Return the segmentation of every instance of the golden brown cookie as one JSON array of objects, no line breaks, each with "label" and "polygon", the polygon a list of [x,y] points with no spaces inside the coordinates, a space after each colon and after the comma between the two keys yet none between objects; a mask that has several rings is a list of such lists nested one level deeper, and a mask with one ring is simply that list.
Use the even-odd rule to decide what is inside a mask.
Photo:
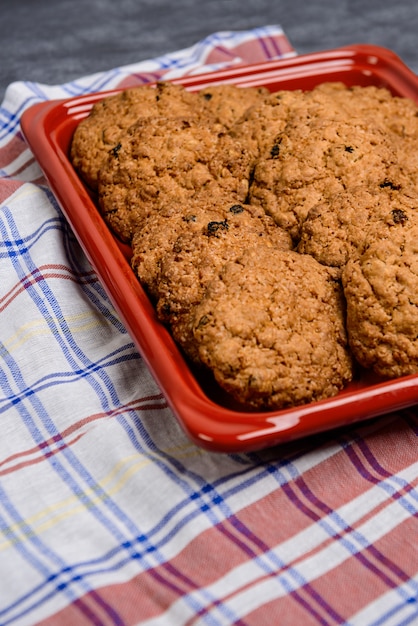
[{"label": "golden brown cookie", "polygon": [[329,98],[334,104],[336,113],[345,118],[357,117],[371,120],[375,125],[379,125],[388,132],[402,138],[418,136],[418,105],[410,99],[392,95],[388,89],[371,85],[367,86],[360,86],[346,87],[340,84],[325,84],[316,88],[313,92]]},{"label": "golden brown cookie", "polygon": [[301,227],[309,212],[318,203],[346,190],[361,186],[378,188],[386,180],[390,180],[396,165],[396,156],[392,145],[381,128],[355,118],[345,122],[314,117],[308,120],[298,120],[290,122],[286,125],[285,130],[272,139],[270,152],[258,160],[254,173],[254,180],[250,188],[250,202],[262,206],[267,213],[272,216],[278,225],[288,230],[296,243],[299,239]]},{"label": "golden brown cookie", "polygon": [[395,209],[388,212],[386,219],[380,221],[369,228],[362,252],[358,258],[349,259],[341,275],[347,304],[347,331],[352,352],[361,365],[383,376],[391,378],[399,376],[418,373],[418,206],[414,208]]},{"label": "golden brown cookie", "polygon": [[289,235],[276,226],[273,221],[257,207],[229,202],[225,207],[223,219],[209,221],[199,230],[192,232],[185,232],[177,238],[171,251],[165,254],[161,262],[161,268],[156,287],[157,299],[156,307],[159,318],[170,327],[174,338],[191,358],[195,359],[195,347],[191,335],[192,312],[194,307],[200,302],[207,286],[217,271],[229,260],[236,258],[246,249],[252,247],[273,247],[278,250],[289,249],[292,244]]},{"label": "golden brown cookie", "polygon": [[369,117],[372,106],[367,98],[368,105],[354,102],[363,95],[363,91],[359,90],[359,98],[355,95],[357,91],[348,89],[342,82],[328,82],[319,85],[309,91],[295,90],[281,90],[274,92],[249,108],[231,128],[233,135],[248,142],[249,146],[258,158],[269,155],[274,145],[273,140],[280,133],[284,131],[287,124],[304,124],[313,119],[321,119],[327,121],[347,121],[357,114],[364,119]]},{"label": "golden brown cookie", "polygon": [[[418,159],[417,155],[418,131],[418,106],[415,102],[408,98],[393,96],[387,89],[370,85],[364,87],[356,86],[349,88],[333,84],[318,86],[312,93],[313,99],[322,100],[321,105],[315,114],[323,114],[325,107],[330,118],[344,120],[356,118],[365,120],[373,126],[379,126],[387,136],[393,145],[400,171],[412,182],[416,185],[418,181]],[[329,103],[324,106],[327,98]]]},{"label": "golden brown cookie", "polygon": [[347,346],[344,325],[344,308],[338,283],[332,280],[328,271],[311,257],[291,251],[280,251],[272,247],[251,248],[238,258],[224,265],[210,284],[201,302],[194,311],[194,336],[200,360],[212,371],[217,382],[240,403],[259,409],[278,409],[310,402],[335,395],[352,377],[352,362]]},{"label": "golden brown cookie", "polygon": [[183,203],[179,202],[171,202],[166,206],[162,206],[158,211],[154,211],[138,224],[131,241],[132,254],[131,263],[133,270],[151,297],[156,298],[156,287],[162,262],[166,255],[171,252],[176,239],[181,235],[202,231],[210,223],[220,222],[230,215],[234,205],[233,200],[222,194],[209,196],[197,193],[196,197]]},{"label": "golden brown cookie", "polygon": [[[197,116],[202,114],[203,103],[197,98],[196,94],[191,93],[179,85],[166,82],[159,82],[155,86],[145,85],[127,89],[117,94],[105,97],[94,105],[88,117],[81,121],[75,131],[71,146],[71,160],[76,170],[92,189],[96,189],[98,172],[110,151],[116,147],[122,134],[134,123],[140,118],[162,116]],[[206,117],[210,114],[205,112]]]},{"label": "golden brown cookie", "polygon": [[142,119],[129,128],[118,144],[111,152],[104,167],[100,171],[98,192],[100,205],[106,221],[123,240],[129,241],[139,222],[154,211],[170,203],[187,202],[196,194],[205,193],[209,196],[220,191],[227,192],[238,201],[245,201],[248,191],[248,183],[252,165],[250,155],[240,143],[230,137],[219,124],[212,125],[196,119],[158,117]]},{"label": "golden brown cookie", "polygon": [[301,227],[301,237],[297,248],[298,252],[312,255],[320,263],[336,270],[336,276],[340,276],[345,263],[361,250],[368,236],[368,230],[371,225],[387,219],[388,214],[401,215],[404,210],[408,211],[418,206],[418,192],[413,189],[407,190],[393,180],[386,180],[377,188],[357,187],[337,194],[313,207],[309,212]]},{"label": "golden brown cookie", "polygon": [[263,101],[269,95],[269,91],[263,87],[256,88],[248,87],[241,87],[231,84],[215,84],[201,89],[198,93],[199,98],[203,99],[204,109],[219,122],[229,128],[242,117],[249,108]]},{"label": "golden brown cookie", "polygon": [[244,143],[253,155],[255,161],[263,154],[270,149],[272,138],[284,130],[286,124],[291,110],[303,101],[304,96],[302,91],[279,91],[262,98],[260,103],[255,104],[248,108],[239,119],[231,126],[230,131],[231,135]]}]

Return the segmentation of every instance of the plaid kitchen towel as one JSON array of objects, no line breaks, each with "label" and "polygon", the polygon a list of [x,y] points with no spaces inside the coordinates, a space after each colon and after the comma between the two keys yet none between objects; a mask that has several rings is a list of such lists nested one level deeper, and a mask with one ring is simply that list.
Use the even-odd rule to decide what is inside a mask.
[{"label": "plaid kitchen towel", "polygon": [[203,71],[295,54],[280,26],[271,26],[250,31],[216,33],[191,48],[155,59],[87,77],[56,87],[24,82],[10,84],[0,111],[0,464],[0,625],[115,625],[183,626],[240,624],[245,626],[342,624],[388,626],[418,623],[418,408],[412,407],[351,428],[256,453],[220,454],[199,449],[183,433],[92,270],[22,138],[18,124],[23,110],[37,102]]}]

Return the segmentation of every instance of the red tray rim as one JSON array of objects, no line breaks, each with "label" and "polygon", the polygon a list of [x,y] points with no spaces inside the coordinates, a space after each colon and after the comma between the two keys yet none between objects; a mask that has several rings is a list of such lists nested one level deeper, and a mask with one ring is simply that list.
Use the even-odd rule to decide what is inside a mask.
[{"label": "red tray rim", "polygon": [[[107,91],[34,104],[24,111],[21,120],[22,133],[39,164],[52,191],[98,277],[179,422],[190,438],[201,447],[220,452],[250,451],[275,445],[309,435],[382,415],[387,412],[407,407],[418,402],[418,376],[409,376],[389,381],[372,382],[362,387],[345,390],[333,398],[281,411],[249,412],[225,408],[206,395],[167,331],[156,319],[154,309],[133,273],[123,252],[101,217],[95,203],[74,170],[68,157],[69,138],[76,123],[85,116],[95,101],[122,90],[118,88]],[[343,79],[359,72],[372,77],[401,95],[418,101],[418,78],[391,50],[369,44],[356,44],[335,49],[180,78],[172,80],[192,90],[221,82],[230,82],[246,86],[255,86],[277,81],[284,85],[289,81],[314,80],[320,83],[337,74]],[[137,77],[132,77],[132,86],[137,83]]]}]

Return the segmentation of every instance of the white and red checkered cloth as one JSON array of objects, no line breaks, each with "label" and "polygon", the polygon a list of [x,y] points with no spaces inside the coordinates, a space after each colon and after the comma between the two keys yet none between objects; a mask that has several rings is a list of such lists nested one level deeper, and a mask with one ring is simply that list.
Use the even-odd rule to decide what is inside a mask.
[{"label": "white and red checkered cloth", "polygon": [[25,82],[10,84],[0,114],[0,624],[18,626],[40,624],[59,626],[110,625],[185,626],[238,624],[244,626],[313,626],[338,624],[388,626],[418,623],[418,406],[343,430],[257,453],[226,455],[201,450],[186,438],[131,341],[66,222],[19,130],[21,112],[37,101],[77,95],[118,86],[295,54],[280,26],[271,26],[250,31],[216,33],[187,50],[53,87]]}]

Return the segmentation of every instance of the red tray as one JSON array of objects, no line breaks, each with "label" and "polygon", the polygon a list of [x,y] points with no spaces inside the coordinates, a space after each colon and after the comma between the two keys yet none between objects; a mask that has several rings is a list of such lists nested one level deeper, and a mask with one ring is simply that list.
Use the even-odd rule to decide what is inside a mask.
[{"label": "red tray", "polygon": [[[259,449],[378,416],[393,410],[404,408],[418,402],[418,376],[410,376],[384,382],[363,371],[337,397],[286,410],[261,412],[244,411],[233,406],[214,383],[203,379],[189,366],[167,331],[157,320],[152,306],[129,265],[129,250],[119,243],[105,224],[94,201],[74,170],[69,159],[69,148],[74,129],[96,101],[120,89],[68,99],[38,103],[24,112],[21,123],[23,133],[74,232],[138,349],[151,371],[179,422],[192,440],[206,449],[228,452]],[[374,85],[388,88],[393,94],[408,97],[418,102],[418,79],[393,52],[380,47],[359,44],[348,47],[281,60],[267,62],[175,80],[193,91],[209,84],[224,82],[248,86],[267,86],[270,90],[287,89],[310,89],[322,82],[341,81],[348,85]]]}]

